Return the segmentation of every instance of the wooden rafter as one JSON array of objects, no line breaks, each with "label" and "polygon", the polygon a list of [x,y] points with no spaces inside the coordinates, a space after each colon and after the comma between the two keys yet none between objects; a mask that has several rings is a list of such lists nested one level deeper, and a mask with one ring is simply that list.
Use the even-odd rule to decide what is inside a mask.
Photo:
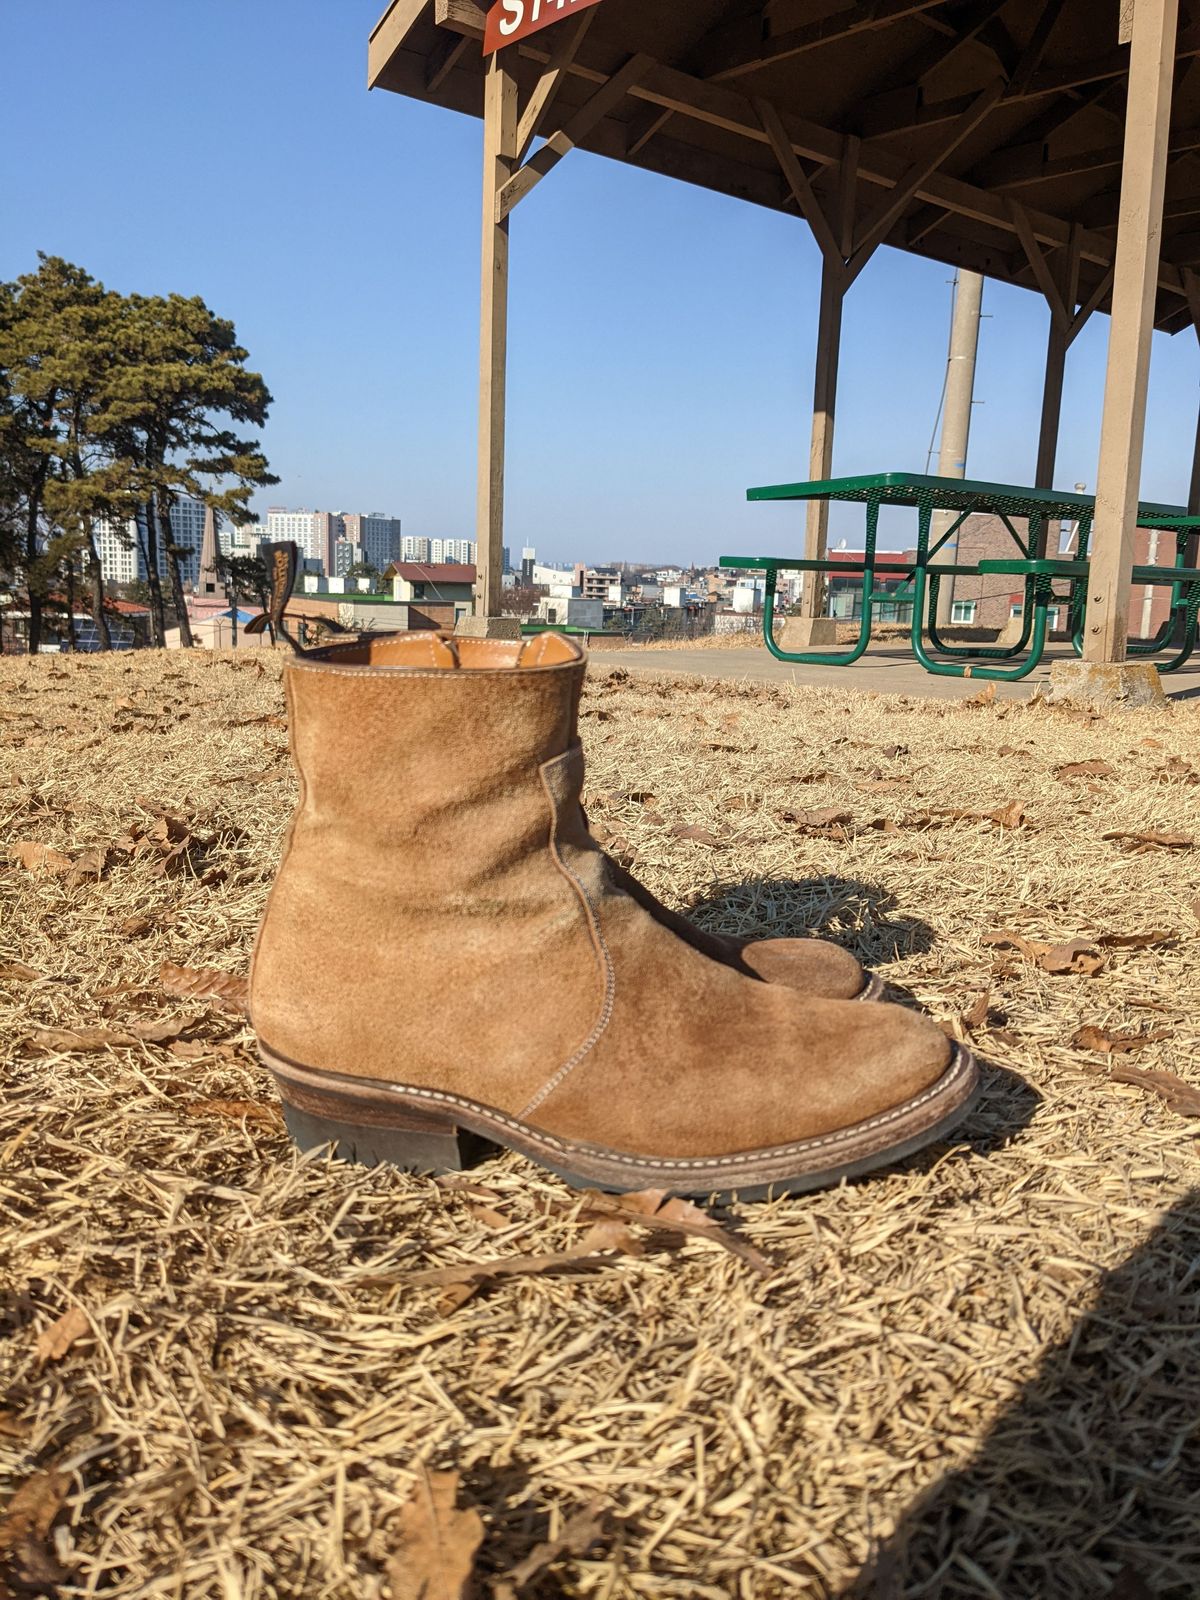
[{"label": "wooden rafter", "polygon": [[784,176],[824,256],[844,260],[841,245],[823,206],[816,196],[810,181],[792,147],[778,112],[770,102],[760,99],[755,101],[755,107]]},{"label": "wooden rafter", "polygon": [[497,195],[497,220],[502,221],[521,200],[584,138],[625,98],[631,87],[654,65],[648,56],[635,54],[587,100],[557,132],[507,180]]},{"label": "wooden rafter", "polygon": [[872,0],[868,3],[856,3],[815,22],[777,32],[772,31],[768,17],[764,28],[748,21],[715,31],[704,51],[697,57],[696,70],[700,76],[716,81],[734,79],[863,32],[874,31],[945,4],[947,0]]},{"label": "wooden rafter", "polygon": [[[723,86],[658,63],[630,91],[632,98],[765,145],[769,142],[749,99]],[[990,193],[979,184],[936,171],[919,187],[916,197],[932,208],[1011,233],[1015,232],[1004,196]],[[781,114],[794,151],[801,159],[834,168],[840,161],[847,136],[791,113]],[[860,176],[864,183],[891,189],[901,180],[910,165],[879,146],[863,146]],[[479,0],[435,0],[434,21],[480,38],[486,13]],[[1026,208],[1040,242],[1056,248],[1066,245],[1069,224],[1040,209]],[[1082,239],[1083,260],[1104,269],[1113,261],[1113,242],[1104,235],[1085,230]],[[1160,287],[1183,298],[1183,287],[1174,265],[1164,261],[1160,270]],[[538,35],[516,47],[523,57],[544,64],[550,57]],[[570,69],[572,77],[597,85],[607,82],[607,75],[577,60]],[[674,170],[689,153],[681,144],[666,170]],[[701,169],[694,165],[677,174],[703,183]],[[1180,35],[1181,50],[1189,48],[1195,25]],[[1084,78],[1091,82],[1097,75],[1093,68]]]},{"label": "wooden rafter", "polygon": [[882,241],[916,194],[992,111],[1002,96],[1004,87],[1003,81],[998,79],[977,95],[969,108],[954,125],[950,133],[932,153],[913,163],[899,179],[873,216],[866,221],[856,243],[850,266]]},{"label": "wooden rafter", "polygon": [[571,64],[574,60],[595,19],[595,10],[589,9],[576,18],[570,26],[564,29],[562,37],[540,77],[519,120],[517,134],[517,163],[522,162]]}]

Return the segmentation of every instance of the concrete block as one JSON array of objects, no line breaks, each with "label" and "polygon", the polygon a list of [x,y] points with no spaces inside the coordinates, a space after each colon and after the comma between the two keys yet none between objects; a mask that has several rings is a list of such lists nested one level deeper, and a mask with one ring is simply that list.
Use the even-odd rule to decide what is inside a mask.
[{"label": "concrete block", "polygon": [[1095,663],[1082,660],[1055,661],[1051,668],[1049,702],[1055,704],[1069,703],[1093,710],[1159,707],[1166,703],[1158,671],[1152,663]]},{"label": "concrete block", "polygon": [[829,617],[812,618],[796,616],[783,619],[778,639],[781,649],[793,651],[804,651],[838,644],[837,620]]},{"label": "concrete block", "polygon": [[472,638],[511,640],[520,640],[522,636],[520,619],[513,617],[491,617],[465,616],[458,621],[455,630],[456,635]]}]

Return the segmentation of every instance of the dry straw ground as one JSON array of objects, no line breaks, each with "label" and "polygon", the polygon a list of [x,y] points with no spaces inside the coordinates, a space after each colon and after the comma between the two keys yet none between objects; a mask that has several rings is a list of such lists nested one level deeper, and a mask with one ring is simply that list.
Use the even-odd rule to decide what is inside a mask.
[{"label": "dry straw ground", "polygon": [[[650,680],[599,667],[584,706],[592,818],[655,890],[720,929],[822,932],[847,942],[949,1027],[972,1032],[989,1067],[987,1095],[957,1143],[823,1196],[742,1207],[732,1222],[772,1263],[766,1276],[706,1240],[645,1236],[646,1254],[615,1253],[591,1268],[485,1282],[471,1297],[401,1281],[409,1272],[578,1247],[577,1198],[513,1156],[495,1160],[458,1187],[293,1153],[237,1010],[165,992],[162,962],[242,973],[292,798],[277,660],[251,655],[0,663],[0,1027],[2,1031],[0,1469],[19,1498],[0,1523],[0,1592],[232,1600],[277,1596],[349,1600],[413,1592],[412,1495],[451,1489],[484,1520],[476,1587],[480,1596],[780,1597],[1192,1598],[1200,1591],[1199,1132],[1182,1079],[1198,1089],[1197,911],[1200,821],[1196,709],[1097,720],[1046,707],[916,702],[830,692]],[[407,997],[401,971],[390,1004],[420,1004],[450,1049],[463,1025],[452,996]],[[1112,1065],[1159,1071],[1168,1097],[1109,1077]],[[1074,1041],[1133,1034],[1161,1037],[1118,1056]],[[568,1520],[590,1509],[589,1535],[554,1545]]]}]

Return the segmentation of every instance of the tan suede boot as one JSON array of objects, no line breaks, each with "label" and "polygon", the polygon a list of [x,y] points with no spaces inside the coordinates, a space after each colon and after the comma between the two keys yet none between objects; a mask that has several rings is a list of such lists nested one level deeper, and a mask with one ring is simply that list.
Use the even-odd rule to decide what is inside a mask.
[{"label": "tan suede boot", "polygon": [[691,1193],[810,1189],[898,1158],[937,1138],[964,1114],[977,1085],[973,1060],[927,1020],[895,1007],[815,998],[744,973],[679,936],[622,886],[587,832],[578,806],[583,754],[573,735],[586,662],[577,646],[554,634],[520,645],[417,634],[331,649],[289,662],[285,675],[302,796],[256,945],[250,1001],[263,1059],[277,1076],[292,1131],[306,1146],[335,1139],[345,1154],[428,1170],[464,1165],[480,1140],[511,1146],[576,1183]]}]

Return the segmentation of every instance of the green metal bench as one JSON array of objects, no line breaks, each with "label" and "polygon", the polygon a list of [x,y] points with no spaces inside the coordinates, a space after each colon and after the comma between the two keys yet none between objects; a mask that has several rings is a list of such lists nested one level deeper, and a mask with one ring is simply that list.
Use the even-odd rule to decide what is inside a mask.
[{"label": "green metal bench", "polygon": [[[720,565],[764,572],[766,578],[763,613],[764,642],[775,657],[786,662],[850,665],[861,657],[870,642],[873,613],[878,604],[894,602],[894,594],[876,590],[878,517],[884,505],[916,509],[918,520],[915,561],[903,570],[912,580],[911,644],[918,660],[932,674],[1013,680],[1025,677],[1041,663],[1048,635],[1048,610],[1055,600],[1054,581],[1071,581],[1071,604],[1076,609],[1086,586],[1087,560],[1067,564],[1044,557],[1045,537],[1051,520],[1069,520],[1077,525],[1081,555],[1085,556],[1094,512],[1094,498],[1083,494],[907,473],[888,473],[755,488],[746,493],[755,502],[807,500],[866,505],[866,529],[863,558],[723,557]],[[859,638],[849,651],[785,651],[776,643],[773,632],[777,575],[780,570],[862,574],[864,592]],[[1022,633],[1016,645],[997,647],[948,645],[938,636],[935,605],[942,579],[954,576],[982,576],[989,570],[1023,577],[1025,588]],[[979,513],[995,515],[1003,522],[1020,554],[1018,561],[967,566],[935,563],[934,558],[970,516]],[[1139,506],[1139,526],[1174,530],[1178,546],[1200,527],[1200,519],[1184,517],[1182,507],[1147,503]],[[932,518],[937,509],[956,514],[936,542],[931,542]],[[1026,659],[1010,667],[987,664],[1020,656],[1028,650]],[[1028,534],[1022,539],[1013,519],[1025,520]],[[937,660],[923,638],[928,627],[932,649],[947,659]],[[1171,671],[1182,662],[1177,659],[1163,668]]]}]

